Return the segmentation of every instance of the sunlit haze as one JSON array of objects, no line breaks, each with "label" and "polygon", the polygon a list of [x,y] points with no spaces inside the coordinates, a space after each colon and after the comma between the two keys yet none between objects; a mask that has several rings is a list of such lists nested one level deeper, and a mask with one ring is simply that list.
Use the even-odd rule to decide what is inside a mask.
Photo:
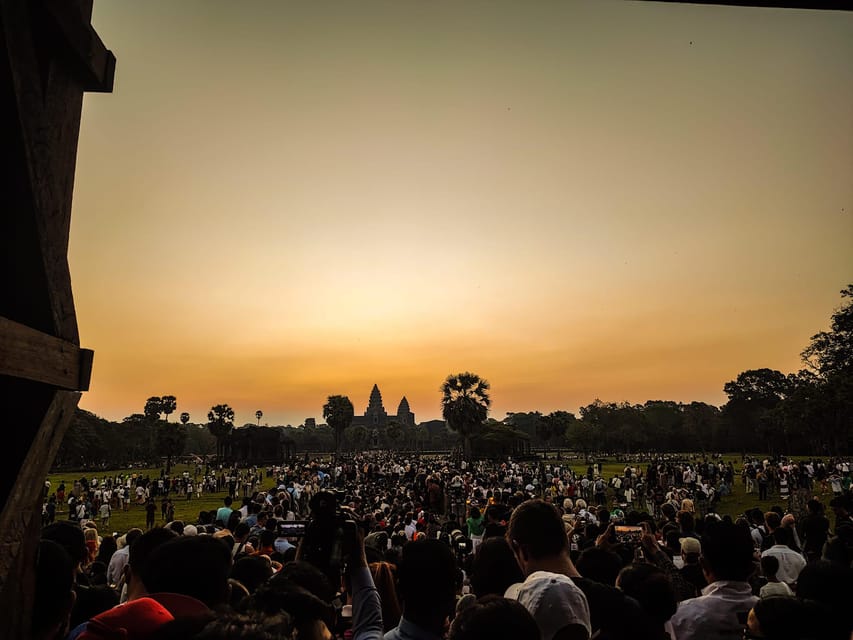
[{"label": "sunlit haze", "polygon": [[449,373],[471,370],[491,381],[495,418],[509,411],[574,410],[596,399],[638,402],[655,399],[724,403],[723,384],[745,369],[763,367],[794,371],[810,336],[825,327],[853,271],[853,14],[624,2],[223,2],[96,0],[93,25],[118,58],[115,92],[85,96],[73,209],[70,258],[82,345],[96,350],[92,383],[80,406],[113,420],[141,410],[147,396],[169,394],[200,423],[213,403],[230,403],[241,425],[263,409],[265,423],[297,425],[321,414],[327,395],[346,394],[361,414],[376,382],[390,412],[405,394],[418,421],[440,417],[440,384]]}]

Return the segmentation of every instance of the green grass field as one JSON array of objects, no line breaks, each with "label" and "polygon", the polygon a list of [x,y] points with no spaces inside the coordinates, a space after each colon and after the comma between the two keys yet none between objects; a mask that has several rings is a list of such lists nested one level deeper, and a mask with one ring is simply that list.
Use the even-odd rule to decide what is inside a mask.
[{"label": "green grass field", "polygon": [[[740,455],[725,455],[725,462],[733,461],[736,472],[736,480],[733,487],[733,494],[722,499],[718,506],[718,512],[722,515],[729,515],[734,518],[748,509],[758,507],[765,511],[775,504],[781,504],[776,496],[771,494],[769,499],[760,503],[757,494],[747,495],[738,473],[740,466]],[[188,523],[196,523],[200,511],[217,509],[222,505],[226,492],[204,494],[202,498],[188,501],[180,496],[174,496],[175,518]],[[55,491],[63,480],[69,489],[75,480],[85,476],[89,478],[95,477],[112,476],[118,473],[132,472],[153,477],[159,477],[160,469],[148,468],[127,470],[87,471],[65,471],[53,473],[48,477],[51,483],[51,490]],[[143,506],[132,504],[127,511],[113,510],[108,530],[122,533],[133,527],[145,527],[145,512]],[[608,479],[624,470],[624,463],[607,462],[602,465],[604,477]],[[569,461],[570,466],[577,472],[586,473],[586,464],[582,461]],[[180,474],[184,471],[193,472],[193,467],[186,465],[176,465],[173,469],[173,474]],[[67,505],[59,505],[57,519],[67,519]],[[157,504],[157,523],[161,522],[159,498]],[[832,494],[828,493],[821,496],[826,505]],[[640,468],[645,469],[645,464],[641,464]]]}]

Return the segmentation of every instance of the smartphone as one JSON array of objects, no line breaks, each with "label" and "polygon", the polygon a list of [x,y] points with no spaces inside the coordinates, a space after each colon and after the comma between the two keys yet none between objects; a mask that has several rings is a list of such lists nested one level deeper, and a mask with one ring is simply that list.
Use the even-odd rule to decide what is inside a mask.
[{"label": "smartphone", "polygon": [[304,537],[308,525],[308,521],[284,521],[278,523],[278,533],[279,537],[294,538]]},{"label": "smartphone", "polygon": [[626,544],[638,544],[643,534],[643,529],[639,526],[618,525],[614,527],[614,533],[617,541]]}]

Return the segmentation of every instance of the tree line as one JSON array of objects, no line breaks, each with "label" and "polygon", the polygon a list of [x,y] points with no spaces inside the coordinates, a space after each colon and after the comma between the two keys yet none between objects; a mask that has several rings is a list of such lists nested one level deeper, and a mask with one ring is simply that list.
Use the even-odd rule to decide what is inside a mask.
[{"label": "tree line", "polygon": [[[731,451],[821,455],[853,453],[853,283],[841,292],[842,304],[832,315],[829,330],[815,334],[801,354],[802,370],[788,374],[767,368],[745,370],[722,387],[729,400],[721,407],[697,401],[650,400],[642,404],[595,401],[580,408],[577,414],[567,411],[510,413],[500,422],[488,417],[491,404],[489,382],[470,371],[448,376],[440,388],[444,428],[406,427],[392,420],[384,431],[385,443],[391,447],[448,449],[460,443],[467,458],[475,438],[521,434],[539,447],[569,448],[585,454],[696,451],[712,452]],[[191,453],[204,455],[221,452],[235,422],[235,412],[227,403],[212,406],[203,425],[189,424],[189,413],[180,413],[180,425],[168,419],[177,409],[177,399],[171,395],[148,398],[141,414],[132,414],[116,424],[79,409],[58,452],[57,465],[120,464],[165,458],[168,467],[174,457]],[[351,426],[354,414],[352,402],[344,395],[330,395],[322,411],[327,424],[285,429],[299,451],[339,451],[345,446],[361,450],[370,435],[364,425]],[[260,409],[254,413],[258,426],[263,415]]]}]

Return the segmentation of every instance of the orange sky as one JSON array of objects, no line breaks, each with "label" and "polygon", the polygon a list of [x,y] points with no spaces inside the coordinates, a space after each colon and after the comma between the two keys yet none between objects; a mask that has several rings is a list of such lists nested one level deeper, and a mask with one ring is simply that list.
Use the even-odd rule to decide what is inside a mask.
[{"label": "orange sky", "polygon": [[170,393],[199,422],[213,403],[229,402],[242,425],[262,409],[269,424],[295,424],[320,415],[326,396],[347,393],[361,413],[376,381],[391,412],[405,393],[419,421],[439,417],[439,385],[447,374],[470,369],[491,381],[496,418],[510,411],[574,409],[595,399],[640,402],[650,399],[725,401],[721,386],[746,368],[794,369],[810,335],[824,328],[853,270],[853,16],[848,13],[752,9],[622,2],[460,2],[256,3],[98,0],[92,22],[118,60],[115,92],[85,96],[69,253],[83,345],[96,351],[92,385],[80,406],[114,420],[141,410],[147,396]]}]

